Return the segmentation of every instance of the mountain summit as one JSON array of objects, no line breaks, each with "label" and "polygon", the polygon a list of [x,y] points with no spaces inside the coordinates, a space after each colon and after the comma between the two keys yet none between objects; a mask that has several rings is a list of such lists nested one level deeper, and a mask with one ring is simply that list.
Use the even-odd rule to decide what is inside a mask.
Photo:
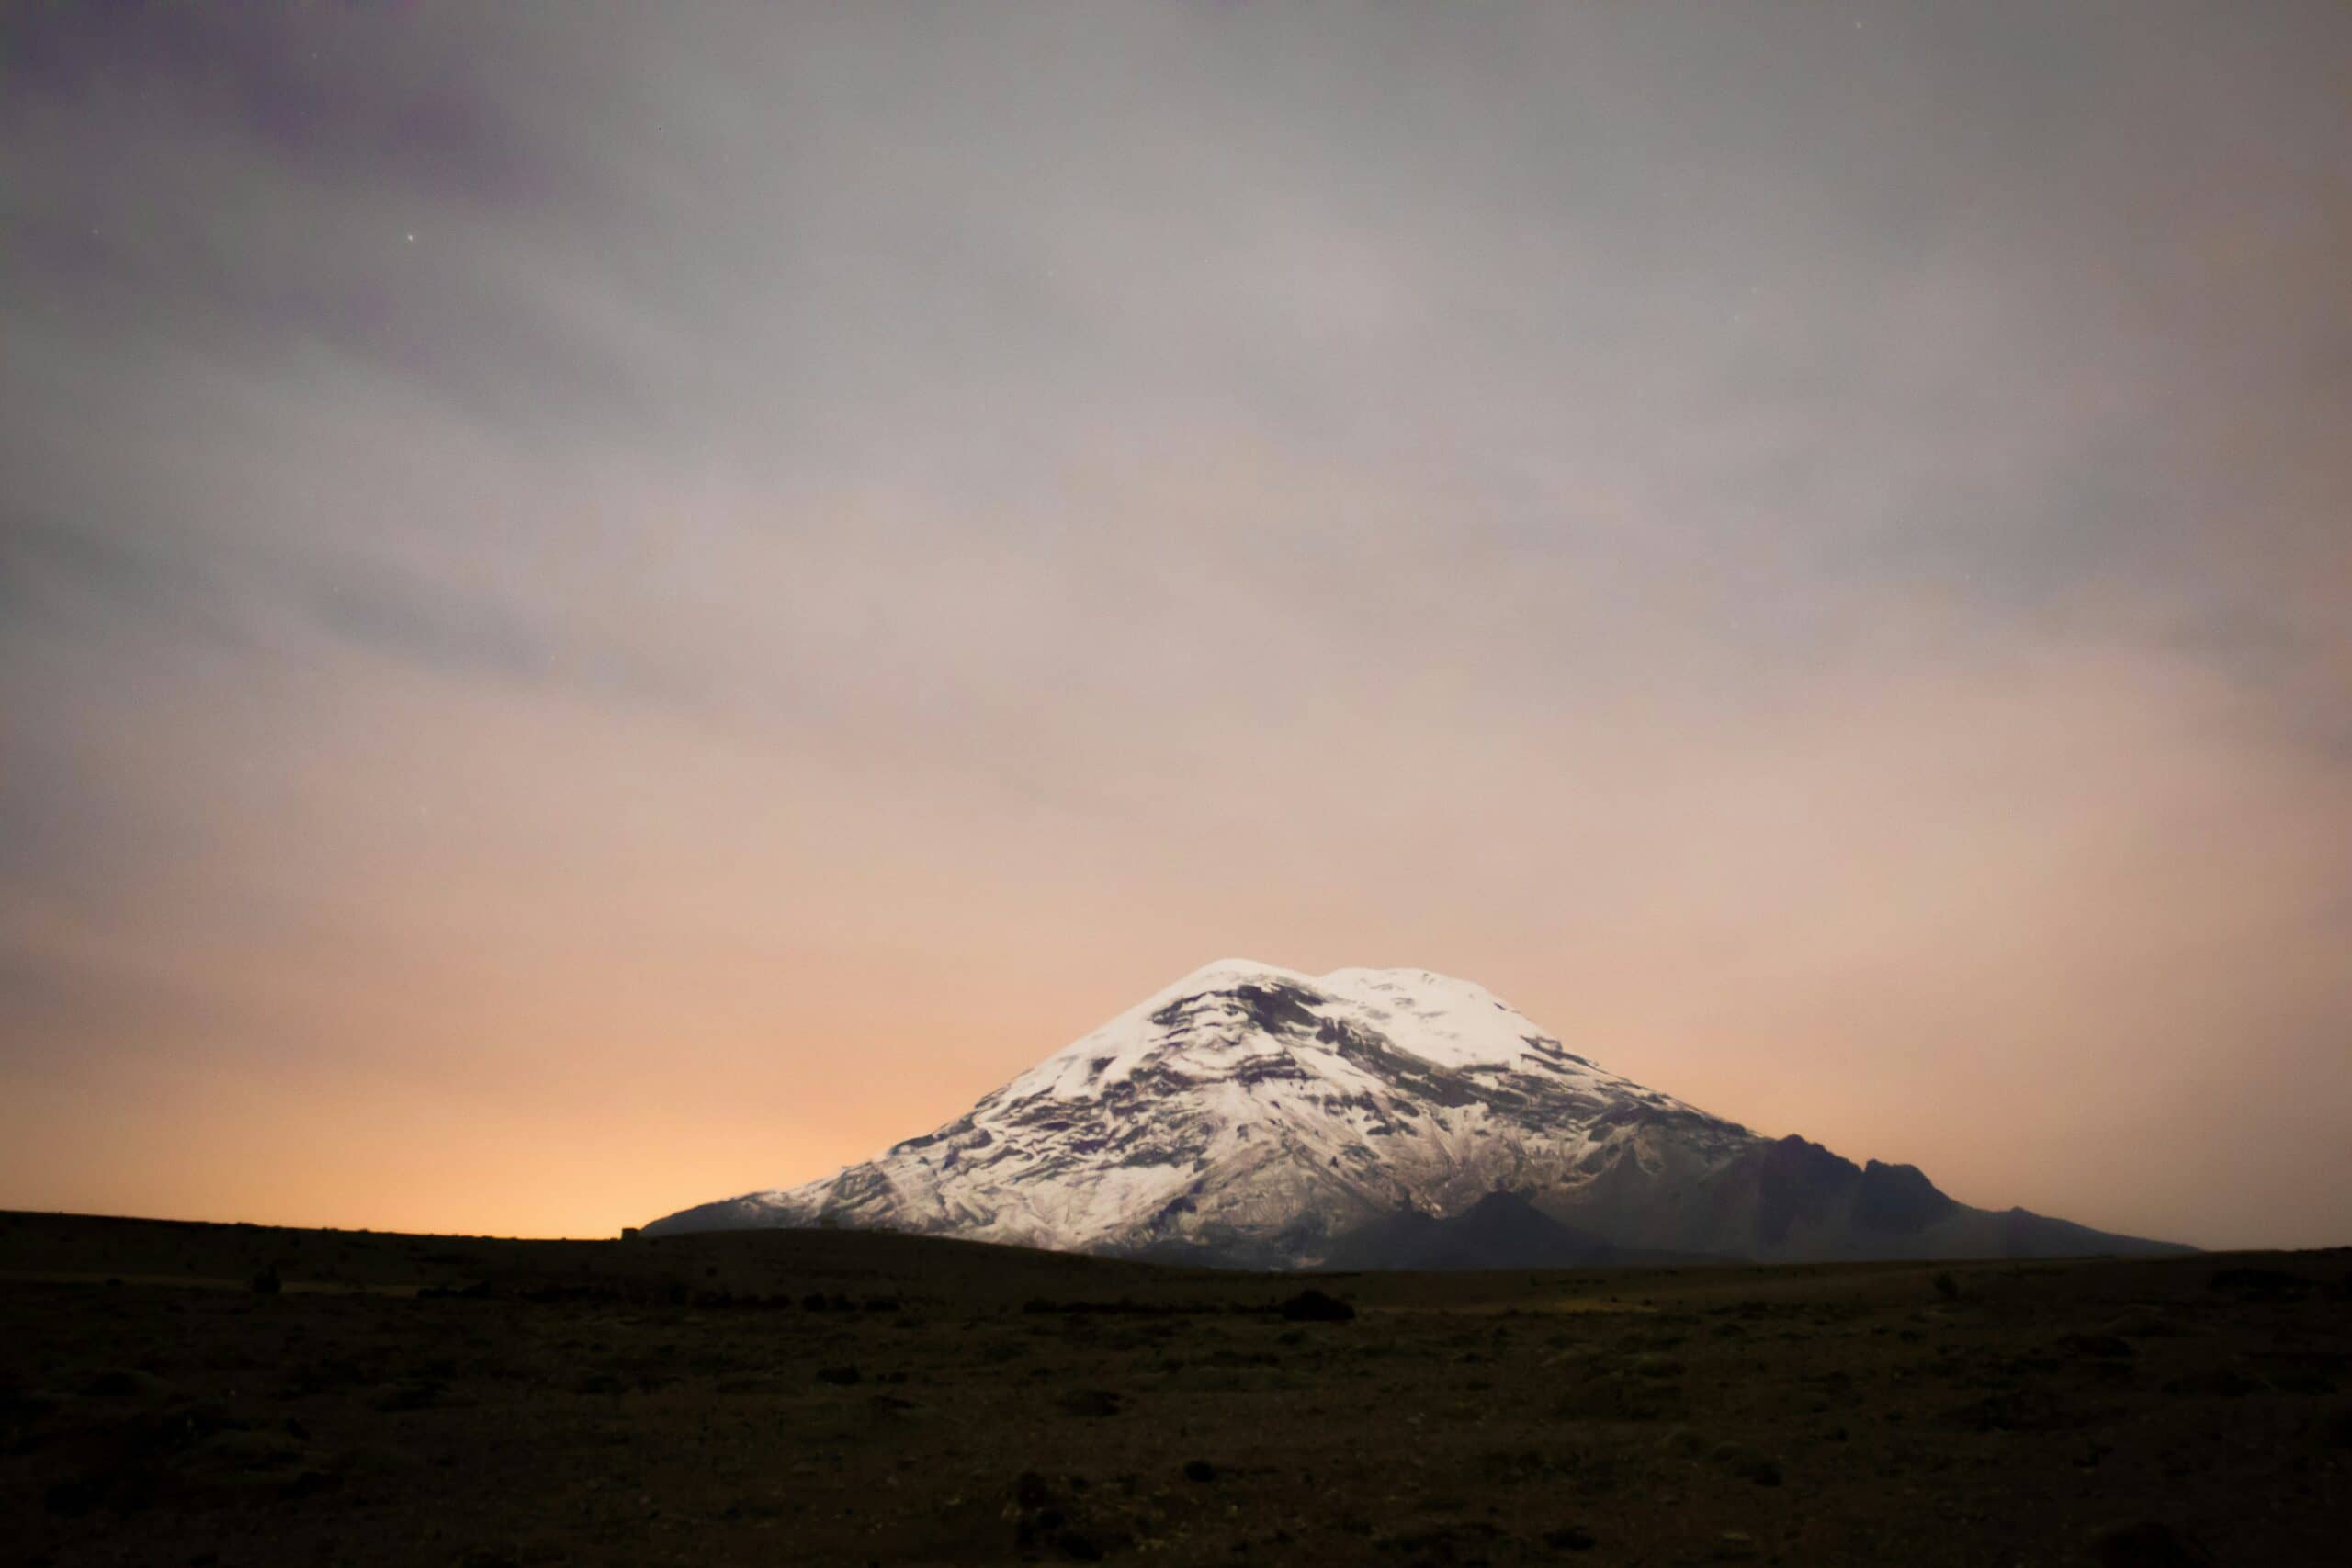
[{"label": "mountain summit", "polygon": [[884,1228],[1046,1247],[1245,1267],[1521,1267],[1679,1258],[1756,1259],[2037,1256],[2175,1249],[2015,1210],[1998,1213],[1958,1205],[1911,1166],[1856,1165],[1801,1138],[1770,1139],[1626,1079],[1574,1053],[1480,986],[1422,970],[1350,968],[1317,977],[1238,959],[1199,968],[986,1097],[962,1117],[826,1179],[695,1207],[651,1224],[649,1234],[758,1226]]}]

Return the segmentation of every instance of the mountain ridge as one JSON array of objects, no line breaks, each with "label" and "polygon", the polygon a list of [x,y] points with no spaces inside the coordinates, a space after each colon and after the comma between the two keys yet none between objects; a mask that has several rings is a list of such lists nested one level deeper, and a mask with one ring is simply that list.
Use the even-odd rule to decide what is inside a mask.
[{"label": "mountain ridge", "polygon": [[685,1209],[647,1225],[649,1233],[775,1225],[885,1228],[1085,1252],[1252,1268],[1562,1266],[1595,1262],[2057,1256],[2071,1252],[2175,1250],[2014,1210],[2000,1213],[1957,1204],[1913,1166],[1852,1162],[1799,1136],[1772,1139],[1612,1073],[1542,1030],[1484,987],[1427,970],[1348,968],[1319,976],[1230,958],[1198,968],[1023,1072],[952,1121],[824,1179]]}]

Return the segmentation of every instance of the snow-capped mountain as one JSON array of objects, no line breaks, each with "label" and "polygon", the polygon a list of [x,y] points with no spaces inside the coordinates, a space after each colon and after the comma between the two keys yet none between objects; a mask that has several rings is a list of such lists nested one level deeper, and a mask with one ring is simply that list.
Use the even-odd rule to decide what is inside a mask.
[{"label": "snow-capped mountain", "polygon": [[702,1205],[653,1223],[649,1233],[761,1226],[869,1226],[1046,1247],[1259,1267],[1521,1266],[1699,1256],[1724,1258],[2036,1255],[2152,1247],[2015,1211],[1996,1214],[1952,1203],[1912,1167],[1855,1166],[1798,1138],[1770,1140],[1603,1069],[1476,985],[1419,970],[1342,969],[1319,977],[1231,959],[1195,971],[991,1093],[959,1119],[820,1181]]}]

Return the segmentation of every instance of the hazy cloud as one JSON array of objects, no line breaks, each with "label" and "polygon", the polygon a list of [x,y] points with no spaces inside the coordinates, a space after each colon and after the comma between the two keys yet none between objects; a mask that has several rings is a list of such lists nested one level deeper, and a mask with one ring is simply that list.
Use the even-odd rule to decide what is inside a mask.
[{"label": "hazy cloud", "polygon": [[[1407,962],[1472,974],[1607,1063],[1742,1121],[1924,1166],[1965,1198],[2212,1243],[2342,1240],[2352,937],[2352,18],[2336,4],[1917,4],[1849,7],[976,6],[17,7],[0,57],[0,969],[5,1201],[378,1224],[591,1230],[851,1159],[937,1120],[1170,976],[1231,951],[1305,968]],[[260,1114],[369,1123],[364,1161],[320,1145],[265,1171],[225,1129]],[[31,1135],[119,1102],[130,1132],[79,1151]]]}]

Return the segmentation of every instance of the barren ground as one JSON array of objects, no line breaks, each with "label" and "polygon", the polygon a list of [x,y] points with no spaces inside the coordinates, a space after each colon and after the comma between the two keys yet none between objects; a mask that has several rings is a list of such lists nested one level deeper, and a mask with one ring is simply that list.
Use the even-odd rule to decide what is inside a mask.
[{"label": "barren ground", "polygon": [[[2352,1561],[2352,1251],[2112,1261],[1302,1278],[1197,1273],[871,1234],[759,1233],[613,1242],[520,1242],[186,1224],[0,1213],[0,1562],[34,1564],[1058,1562],[1432,1563],[2316,1563]],[[1311,1284],[1355,1306],[1352,1321],[1291,1321],[1272,1309]]]}]

